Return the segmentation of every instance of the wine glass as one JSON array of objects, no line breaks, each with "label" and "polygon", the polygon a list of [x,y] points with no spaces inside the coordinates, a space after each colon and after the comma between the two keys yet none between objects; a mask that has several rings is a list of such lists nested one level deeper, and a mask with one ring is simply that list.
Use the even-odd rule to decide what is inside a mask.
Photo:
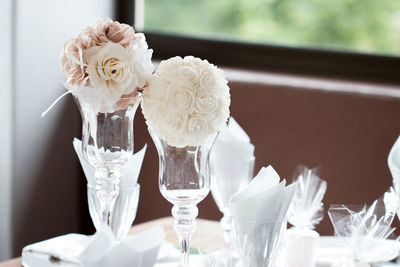
[{"label": "wine glass", "polygon": [[157,136],[149,131],[157,149],[159,157],[159,188],[161,193],[169,202],[173,204],[172,213],[174,218],[173,227],[179,238],[181,251],[181,267],[189,267],[189,260],[190,242],[192,234],[196,227],[196,218],[198,214],[198,209],[196,205],[206,197],[210,190],[210,174],[209,159],[210,151],[215,140],[216,134],[209,137],[207,141],[202,145],[198,146],[188,146],[181,148],[168,145],[164,139]]}]

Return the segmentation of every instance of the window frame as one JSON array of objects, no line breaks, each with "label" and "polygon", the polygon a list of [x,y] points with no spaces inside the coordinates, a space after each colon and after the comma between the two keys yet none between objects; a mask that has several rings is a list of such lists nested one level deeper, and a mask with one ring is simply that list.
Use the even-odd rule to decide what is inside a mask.
[{"label": "window frame", "polygon": [[[363,81],[396,85],[400,85],[400,56],[395,56],[372,54],[357,52],[332,50],[319,48],[295,47],[267,44],[258,44],[232,40],[213,39],[163,33],[152,31],[144,31],[149,47],[154,50],[153,58],[161,60],[176,56],[191,55],[206,59],[217,65],[245,69],[317,77]],[[117,0],[117,17],[120,21],[134,26],[135,0]]]}]

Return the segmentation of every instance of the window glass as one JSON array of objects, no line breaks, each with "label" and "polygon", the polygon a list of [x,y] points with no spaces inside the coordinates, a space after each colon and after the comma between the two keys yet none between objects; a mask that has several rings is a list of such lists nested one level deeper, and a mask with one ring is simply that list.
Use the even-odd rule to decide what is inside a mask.
[{"label": "window glass", "polygon": [[400,55],[400,0],[144,0],[144,30],[154,32],[168,33],[219,39],[227,39],[261,43],[291,46],[313,47],[356,51],[380,54]]}]

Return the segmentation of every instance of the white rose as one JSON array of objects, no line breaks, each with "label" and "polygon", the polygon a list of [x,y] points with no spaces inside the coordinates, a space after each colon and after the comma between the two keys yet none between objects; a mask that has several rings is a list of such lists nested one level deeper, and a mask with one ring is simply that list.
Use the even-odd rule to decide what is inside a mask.
[{"label": "white rose", "polygon": [[217,78],[215,74],[215,73],[210,70],[207,70],[203,71],[200,78],[199,85],[202,87],[209,88],[213,88],[217,89]]},{"label": "white rose", "polygon": [[169,92],[168,84],[158,77],[158,75],[153,75],[148,81],[148,85],[146,89],[144,91],[144,97],[145,95],[147,99],[148,98],[155,100],[166,101],[168,96],[168,90]]},{"label": "white rose", "polygon": [[195,99],[195,95],[193,91],[190,87],[184,87],[186,86],[179,87],[181,86],[177,87],[170,86],[171,89],[168,96],[168,101],[167,106],[169,110],[173,113],[186,114],[191,114],[193,111]]},{"label": "white rose", "polygon": [[189,65],[198,70],[199,70],[203,69],[205,64],[204,63],[208,64],[210,66],[212,65],[207,62],[209,61],[205,60],[201,60],[200,58],[196,58],[192,56],[187,56],[183,58],[183,62],[187,65]]},{"label": "white rose", "polygon": [[198,78],[198,74],[195,69],[190,66],[181,66],[178,70],[178,74],[181,79],[195,83]]},{"label": "white rose", "polygon": [[106,45],[99,47],[92,47],[85,51],[85,55],[88,64],[87,71],[91,85],[102,92],[109,100],[119,99],[121,95],[131,93],[136,88],[138,83],[136,74],[133,69],[132,61],[132,57],[128,50],[123,47],[119,44],[113,43],[107,43]]},{"label": "white rose", "polygon": [[207,127],[208,129],[208,125],[207,122],[203,117],[199,116],[192,116],[194,117],[189,117],[187,121],[187,131],[192,134],[200,134],[204,132],[208,132]]},{"label": "white rose", "polygon": [[215,112],[218,108],[219,107],[219,103],[218,99],[219,99],[212,90],[200,88],[197,93],[194,106],[194,110],[198,113],[211,113]]},{"label": "white rose", "polygon": [[131,43],[129,50],[133,59],[133,69],[137,76],[138,82],[137,86],[140,88],[144,87],[148,79],[153,72],[154,68],[152,61],[151,61],[153,50],[148,48],[147,41],[146,43],[145,36],[141,33],[135,33],[135,39]]},{"label": "white rose", "polygon": [[181,65],[180,57],[174,57],[167,60],[168,61],[163,61],[161,62],[157,71],[158,75],[164,80],[175,81],[180,78],[179,75],[178,70]]},{"label": "white rose", "polygon": [[185,114],[178,114],[165,111],[163,114],[162,118],[162,122],[159,129],[160,130],[165,133],[168,133],[167,137],[165,138],[168,143],[170,143],[169,141],[175,136],[179,136],[179,132],[184,128],[187,122],[187,115]]}]

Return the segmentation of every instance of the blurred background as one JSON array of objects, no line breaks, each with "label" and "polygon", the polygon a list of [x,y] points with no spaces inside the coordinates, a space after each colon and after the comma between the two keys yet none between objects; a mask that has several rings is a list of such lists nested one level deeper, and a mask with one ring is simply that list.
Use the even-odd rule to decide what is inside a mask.
[{"label": "blurred background", "polygon": [[[291,180],[296,164],[304,164],[310,167],[321,166],[321,178],[328,180],[328,190],[325,199],[325,210],[332,204],[359,204],[370,203],[384,193],[391,184],[391,176],[386,162],[389,151],[400,132],[400,1],[350,0],[325,1],[309,0],[168,0],[0,0],[1,43],[0,80],[0,126],[0,261],[20,255],[22,246],[58,235],[74,232],[91,234],[94,230],[87,208],[85,179],[72,146],[73,137],[80,137],[81,122],[78,110],[71,96],[66,97],[44,118],[40,120],[40,114],[65,90],[62,84],[64,78],[59,67],[60,54],[65,40],[76,35],[86,25],[101,17],[109,17],[133,25],[137,31],[144,31],[150,47],[154,49],[154,62],[177,55],[192,55],[204,58],[224,69],[230,83],[232,98],[231,113],[248,134],[256,148],[256,172],[263,166],[271,164],[282,177]],[[142,114],[138,112],[135,119],[135,150],[142,148],[145,143],[149,145],[140,176],[141,194],[136,223],[170,215],[171,206],[160,194],[158,188],[158,157],[147,131]],[[210,194],[199,206],[201,218],[219,220],[221,216]],[[334,234],[327,214],[317,229],[324,235]]]},{"label": "blurred background", "polygon": [[222,39],[231,39],[256,43],[266,43],[280,45],[321,47],[329,49],[342,49],[384,54],[400,54],[400,2],[395,0],[386,0],[382,2],[371,0],[341,0],[337,1],[299,0],[221,0],[217,1],[209,0],[198,1],[194,0],[174,0],[170,1],[156,0],[141,0],[144,6],[144,15],[141,19],[140,24],[145,30],[176,34]]}]

